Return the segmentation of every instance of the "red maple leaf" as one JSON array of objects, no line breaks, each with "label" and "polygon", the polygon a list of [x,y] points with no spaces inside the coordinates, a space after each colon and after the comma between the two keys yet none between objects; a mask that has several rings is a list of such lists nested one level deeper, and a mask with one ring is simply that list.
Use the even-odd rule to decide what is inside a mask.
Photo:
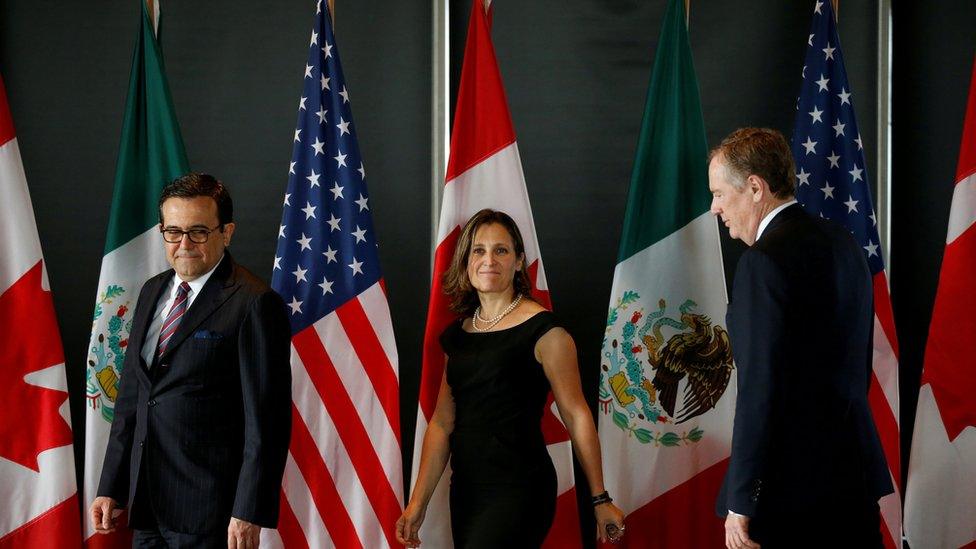
[{"label": "red maple leaf", "polygon": [[37,457],[43,451],[72,443],[71,428],[58,411],[68,397],[67,392],[30,385],[23,378],[29,374],[64,362],[64,356],[50,291],[42,290],[41,279],[43,265],[41,260],[0,296],[0,456],[39,472]]}]

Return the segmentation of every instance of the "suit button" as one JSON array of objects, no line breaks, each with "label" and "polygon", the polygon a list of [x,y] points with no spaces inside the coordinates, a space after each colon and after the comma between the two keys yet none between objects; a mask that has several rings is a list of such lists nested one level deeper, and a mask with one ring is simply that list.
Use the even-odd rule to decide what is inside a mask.
[{"label": "suit button", "polygon": [[139,445],[140,448],[144,446],[144,441],[141,441],[140,440]]},{"label": "suit button", "polygon": [[151,400],[148,402],[148,406],[151,407],[155,406],[156,405],[156,401],[155,400]]}]

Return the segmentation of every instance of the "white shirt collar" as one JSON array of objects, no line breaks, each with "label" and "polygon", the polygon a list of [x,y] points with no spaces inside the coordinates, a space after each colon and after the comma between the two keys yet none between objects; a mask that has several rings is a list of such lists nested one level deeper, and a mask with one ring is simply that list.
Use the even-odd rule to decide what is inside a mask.
[{"label": "white shirt collar", "polygon": [[755,240],[758,241],[761,236],[768,225],[777,214],[793,204],[798,202],[794,199],[780,205],[766,215],[760,222]]}]

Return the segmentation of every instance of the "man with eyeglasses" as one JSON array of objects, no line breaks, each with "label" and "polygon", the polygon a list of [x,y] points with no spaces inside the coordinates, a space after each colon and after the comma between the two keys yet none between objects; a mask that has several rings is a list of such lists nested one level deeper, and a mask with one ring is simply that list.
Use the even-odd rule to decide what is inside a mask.
[{"label": "man with eyeglasses", "polygon": [[191,173],[174,180],[163,191],[159,201],[161,239],[171,268],[145,282],[136,305],[113,421],[96,498],[89,511],[96,532],[113,532],[118,507],[129,506],[129,526],[135,530],[133,547],[258,547],[260,529],[277,525],[280,488],[290,435],[290,327],[284,302],[268,285],[234,262],[227,248],[235,230],[231,197],[226,187],[211,175]]}]

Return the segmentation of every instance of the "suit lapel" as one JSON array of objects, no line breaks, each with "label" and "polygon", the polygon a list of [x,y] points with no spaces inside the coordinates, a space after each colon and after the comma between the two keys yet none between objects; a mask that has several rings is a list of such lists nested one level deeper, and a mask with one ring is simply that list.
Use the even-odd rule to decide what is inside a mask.
[{"label": "suit lapel", "polygon": [[126,347],[129,351],[137,353],[136,362],[140,367],[135,369],[140,373],[141,380],[148,385],[150,381],[147,372],[148,366],[142,358],[142,350],[146,344],[155,347],[156,342],[147,342],[146,337],[148,329],[152,319],[157,312],[157,305],[162,294],[175,271],[171,269],[152,278],[149,282],[147,297],[148,301],[141,308],[137,307],[133,321],[132,329],[130,333],[130,344]]},{"label": "suit lapel", "polygon": [[234,264],[228,251],[224,258],[206,283],[185,314],[176,332],[168,344],[165,352],[158,358],[162,363],[194,330],[229,298],[238,288],[234,275]]}]

